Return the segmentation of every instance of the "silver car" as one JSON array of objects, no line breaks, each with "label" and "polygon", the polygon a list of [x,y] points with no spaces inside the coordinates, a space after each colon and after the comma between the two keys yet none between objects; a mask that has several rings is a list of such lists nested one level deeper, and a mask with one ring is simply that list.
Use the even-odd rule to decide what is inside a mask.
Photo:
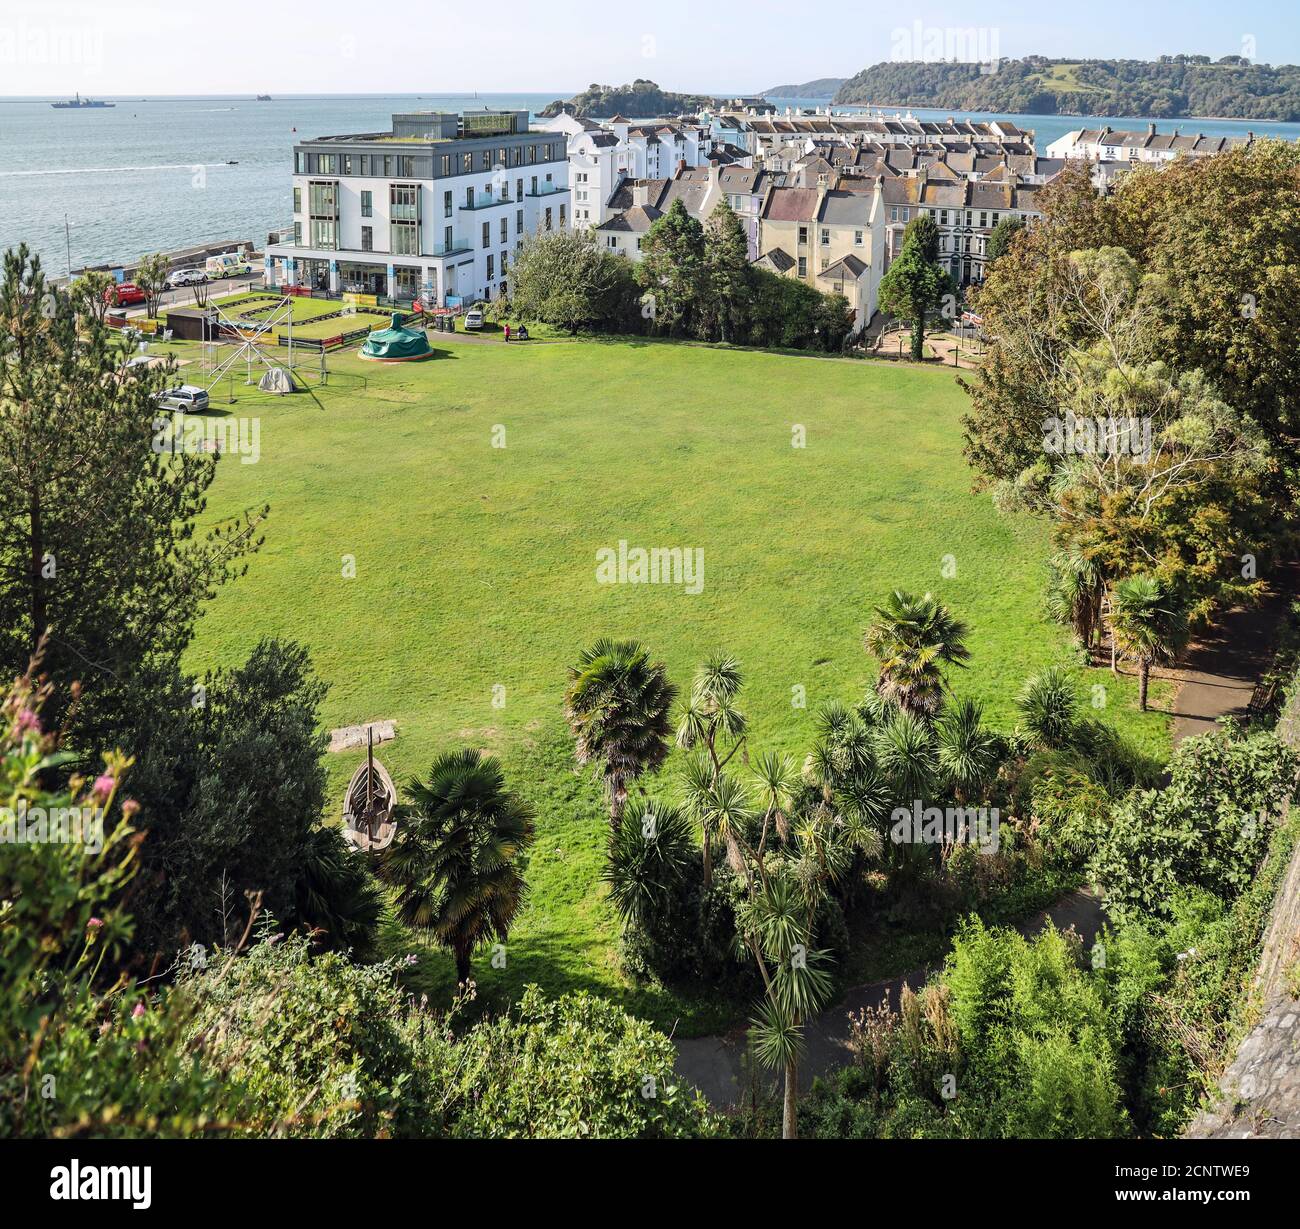
[{"label": "silver car", "polygon": [[160,392],[157,396],[157,401],[162,407],[190,412],[200,412],[209,409],[209,395],[205,389],[190,385],[183,385]]}]

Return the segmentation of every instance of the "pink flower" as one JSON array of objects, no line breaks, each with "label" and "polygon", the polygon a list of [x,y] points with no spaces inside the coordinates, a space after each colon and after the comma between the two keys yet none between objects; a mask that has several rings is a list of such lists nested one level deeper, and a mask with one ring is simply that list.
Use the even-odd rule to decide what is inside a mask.
[{"label": "pink flower", "polygon": [[88,920],[87,927],[91,930],[100,928],[103,924],[102,920],[97,917],[92,917]]},{"label": "pink flower", "polygon": [[94,782],[91,789],[91,794],[102,802],[111,796],[116,784],[115,780],[110,774],[101,774]]},{"label": "pink flower", "polygon": [[145,1014],[146,1009],[143,1003],[137,1003],[133,1009],[132,1014],[133,1018],[140,1018]]},{"label": "pink flower", "polygon": [[21,709],[18,714],[16,724],[19,734],[34,733],[39,734],[41,730],[40,720],[36,713],[29,709]]}]

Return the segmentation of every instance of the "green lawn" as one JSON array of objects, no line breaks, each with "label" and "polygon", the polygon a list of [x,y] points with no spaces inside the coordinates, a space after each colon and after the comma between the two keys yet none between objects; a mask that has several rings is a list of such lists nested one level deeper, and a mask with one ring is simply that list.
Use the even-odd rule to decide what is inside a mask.
[{"label": "green lawn", "polygon": [[[975,495],[960,449],[964,397],[948,370],[631,341],[519,345],[445,341],[432,334],[437,360],[391,366],[358,361],[353,350],[330,357],[338,377],[328,387],[281,399],[235,384],[236,404],[214,409],[261,418],[261,462],[222,461],[208,511],[220,517],[269,500],[266,543],[245,577],[224,588],[200,623],[191,665],[203,668],[240,663],[261,635],[300,639],[331,688],[324,710],[328,726],[395,717],[400,736],[378,753],[399,780],[426,770],[436,751],[470,744],[501,755],[511,783],[538,806],[538,837],[527,872],[533,896],[511,938],[508,969],[476,968],[485,999],[501,999],[533,980],[554,991],[585,987],[622,999],[631,1009],[687,1034],[720,1024],[726,1009],[713,1002],[689,1003],[627,985],[617,969],[617,925],[599,881],[606,821],[598,787],[575,774],[560,708],[567,664],[599,634],[642,637],[684,687],[697,659],[723,645],[744,663],[753,746],[806,754],[815,707],[831,697],[854,701],[874,676],[861,639],[873,607],[893,585],[936,592],[970,623],[971,666],[956,677],[957,691],[980,698],[994,723],[1010,728],[1019,684],[1033,669],[1073,657],[1065,634],[1042,615],[1044,527],[997,516],[987,495]],[[702,548],[703,592],[670,585],[598,585],[595,552],[619,544]],[[1079,674],[1109,687],[1108,714],[1151,750],[1164,751],[1168,718],[1134,711],[1132,680]],[[451,983],[451,961],[432,952],[421,958],[419,985],[442,995]],[[360,754],[328,756],[335,805]],[[796,424],[806,432],[806,448],[791,447]],[[395,950],[410,939],[390,926]]]}]

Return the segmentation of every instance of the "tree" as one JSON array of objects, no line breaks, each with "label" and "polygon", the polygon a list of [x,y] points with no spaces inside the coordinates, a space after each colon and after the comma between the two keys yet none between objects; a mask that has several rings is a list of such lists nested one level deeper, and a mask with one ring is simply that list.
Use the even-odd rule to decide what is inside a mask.
[{"label": "tree", "polygon": [[1007,215],[1002,218],[993,229],[986,246],[986,259],[990,263],[998,259],[1007,252],[1016,238],[1025,228],[1024,219],[1015,215]]},{"label": "tree", "polygon": [[90,322],[102,324],[105,319],[109,304],[107,294],[114,285],[113,277],[107,272],[102,270],[88,270],[72,283],[71,291],[77,312]]},{"label": "tree", "polygon": [[702,278],[703,294],[700,309],[700,332],[706,339],[731,342],[739,336],[748,313],[749,277],[748,243],[738,217],[724,198],[709,216],[704,231],[704,265]]},{"label": "tree", "polygon": [[[918,363],[924,358],[924,338],[927,319],[942,307],[945,297],[952,296],[955,302],[955,287],[947,270],[928,254],[932,237],[926,227],[914,230],[910,228],[899,255],[888,268],[879,285],[878,303],[881,310],[911,324],[911,358]],[[925,215],[932,228],[934,223]]]},{"label": "tree", "polygon": [[525,900],[526,886],[519,863],[535,837],[533,808],[508,790],[498,760],[473,748],[441,754],[433,763],[427,781],[412,780],[406,789],[410,800],[397,811],[397,836],[380,857],[380,875],[395,887],[397,914],[406,925],[426,932],[454,954],[458,983],[469,981],[474,948],[494,936],[503,944]]},{"label": "tree", "polygon": [[946,709],[936,724],[938,767],[945,784],[952,789],[957,802],[963,804],[974,799],[987,790],[997,776],[1004,754],[1003,739],[982,724],[982,708],[977,701],[967,698]]},{"label": "tree", "polygon": [[938,226],[929,212],[919,212],[908,224],[905,229],[902,248],[906,248],[909,241],[915,244],[926,262],[933,263],[939,262],[941,238]]},{"label": "tree", "polygon": [[883,606],[875,608],[876,619],[865,635],[865,648],[881,663],[876,688],[883,698],[914,715],[931,717],[942,707],[944,682],[941,666],[947,665],[964,666],[971,654],[964,644],[968,628],[929,593],[919,598],[905,590],[894,590]]},{"label": "tree", "polygon": [[580,766],[597,765],[609,796],[611,840],[617,835],[630,784],[645,773],[657,769],[668,755],[671,732],[670,710],[677,694],[662,664],[652,662],[648,651],[637,641],[617,641],[603,637],[580,654],[577,665],[569,669],[569,684],[564,700],[565,716],[575,737],[575,757]]},{"label": "tree", "polygon": [[1057,551],[1049,560],[1050,577],[1047,595],[1047,610],[1053,619],[1072,628],[1082,648],[1090,650],[1100,629],[1102,604],[1105,592],[1105,580],[1100,569],[1094,561],[1079,551]]},{"label": "tree", "polygon": [[575,336],[580,328],[619,325],[636,290],[630,263],[624,258],[599,247],[591,229],[565,230],[537,233],[526,238],[521,249],[514,256],[511,273],[511,306],[522,318],[538,320],[569,329]]},{"label": "tree", "polygon": [[1026,682],[1017,702],[1031,744],[1034,748],[1059,750],[1068,747],[1074,739],[1078,726],[1078,695],[1074,684],[1065,670],[1058,666],[1052,666],[1030,677]]},{"label": "tree", "polygon": [[715,819],[715,795],[726,765],[743,745],[748,722],[735,703],[743,683],[743,674],[736,659],[723,651],[709,656],[696,670],[690,695],[679,713],[676,735],[677,745],[689,751],[701,747],[707,758],[703,768],[695,767],[700,762],[694,759],[688,761],[685,780],[686,806],[701,826],[705,889],[712,883],[711,834]]},{"label": "tree", "polygon": [[1139,668],[1139,708],[1146,712],[1150,669],[1153,664],[1172,661],[1186,644],[1188,636],[1186,612],[1154,576],[1139,574],[1120,581],[1114,586],[1110,616],[1114,635],[1120,648],[1137,661]]},{"label": "tree", "polygon": [[680,808],[667,804],[643,800],[624,811],[612,841],[602,879],[608,884],[610,898],[623,921],[645,927],[659,916],[685,875],[691,857],[692,833],[689,819]]},{"label": "tree", "polygon": [[705,298],[705,243],[703,226],[686,211],[682,199],[674,200],[667,212],[652,224],[642,244],[642,259],[635,267],[639,282],[652,298],[652,318],[658,328],[672,336],[688,335],[694,330],[699,313],[699,305]]},{"label": "tree", "polygon": [[19,675],[48,631],[43,667],[58,690],[56,704],[66,705],[74,680],[89,684],[73,719],[80,746],[88,753],[114,745],[135,750],[111,729],[111,716],[137,675],[175,663],[188,645],[200,604],[240,570],[241,559],[261,544],[256,530],[270,509],[255,510],[200,534],[196,527],[219,462],[216,454],[180,444],[174,449],[160,428],[155,396],[173,377],[169,370],[123,370],[111,332],[90,320],[81,331],[70,297],[46,283],[38,261],[21,248],[6,255],[0,294],[0,334],[4,353],[0,368],[0,666]]},{"label": "tree", "polygon": [[146,310],[148,317],[157,319],[162,295],[167,287],[167,279],[170,272],[170,263],[165,253],[155,253],[143,257],[136,271],[135,283],[146,296]]}]

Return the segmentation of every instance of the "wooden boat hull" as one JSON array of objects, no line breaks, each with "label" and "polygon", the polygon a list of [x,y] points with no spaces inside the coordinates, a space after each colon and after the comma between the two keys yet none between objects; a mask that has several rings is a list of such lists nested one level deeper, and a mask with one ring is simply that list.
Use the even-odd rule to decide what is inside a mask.
[{"label": "wooden boat hull", "polygon": [[391,844],[396,830],[394,815],[397,799],[397,792],[390,776],[381,763],[369,757],[353,775],[346,790],[344,804],[345,835],[356,848],[368,851],[380,850]]}]

